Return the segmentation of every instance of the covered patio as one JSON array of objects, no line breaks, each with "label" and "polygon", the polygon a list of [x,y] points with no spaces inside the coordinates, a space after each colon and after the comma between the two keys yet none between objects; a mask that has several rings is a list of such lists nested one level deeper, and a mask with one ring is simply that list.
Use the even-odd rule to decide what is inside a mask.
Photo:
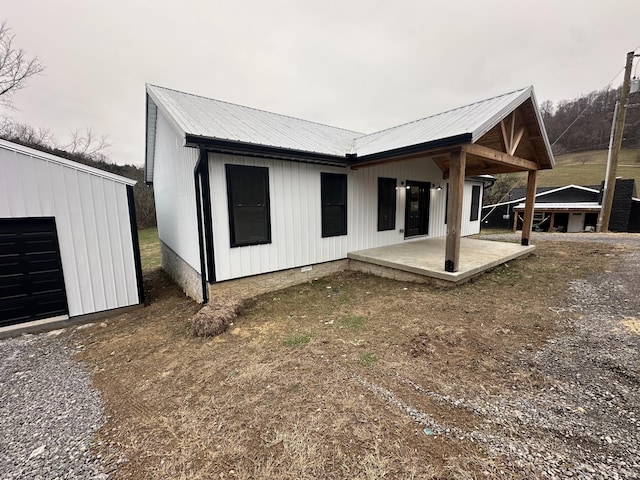
[{"label": "covered patio", "polygon": [[514,259],[530,254],[535,248],[531,245],[524,246],[516,243],[510,243],[468,238],[461,238],[460,243],[460,262],[456,272],[446,272],[442,267],[445,260],[445,249],[446,237],[430,238],[387,246],[357,251],[348,253],[349,259],[439,280],[455,284],[466,281],[483,272]]},{"label": "covered patio", "polygon": [[[456,282],[531,251],[529,243],[534,217],[534,203],[538,170],[553,168],[555,163],[532,87],[508,95],[470,105],[386,131],[377,138],[375,134],[359,150],[358,160],[351,168],[357,169],[380,164],[418,158],[431,158],[442,171],[442,179],[448,183],[446,237],[404,242],[400,244],[349,253],[349,258],[445,280]],[[523,207],[523,222],[520,246],[462,238],[462,224],[465,177],[514,172],[527,172],[526,198]]]}]

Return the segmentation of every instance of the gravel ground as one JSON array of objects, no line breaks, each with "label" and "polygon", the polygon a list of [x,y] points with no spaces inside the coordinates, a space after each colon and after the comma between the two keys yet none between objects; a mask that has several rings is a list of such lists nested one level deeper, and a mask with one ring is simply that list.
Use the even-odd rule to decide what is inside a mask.
[{"label": "gravel ground", "polygon": [[[490,401],[475,399],[470,405],[493,424],[491,430],[502,431],[503,435],[483,437],[483,432],[474,432],[480,441],[485,441],[494,452],[508,455],[521,469],[542,478],[636,479],[640,477],[640,322],[640,235],[554,234],[534,234],[532,241],[549,239],[576,242],[608,242],[630,246],[616,270],[571,283],[568,303],[554,310],[567,333],[549,341],[545,348],[531,355],[522,355],[521,360],[525,366],[543,375],[551,386],[544,391],[532,392],[522,391]],[[504,240],[516,237],[500,235],[494,238]]]},{"label": "gravel ground", "polygon": [[99,393],[92,388],[89,372],[71,358],[76,351],[73,341],[73,332],[69,329],[37,335],[28,335],[0,341],[0,453],[0,476],[3,480],[26,479],[106,479],[108,475],[101,473],[100,458],[93,458],[89,451],[92,434],[103,422],[102,402]]},{"label": "gravel ground", "polygon": [[[489,477],[509,478],[514,470],[525,478],[640,479],[640,300],[640,235],[621,234],[611,235],[585,234],[543,234],[535,233],[531,241],[549,240],[580,243],[602,242],[631,247],[622,257],[616,270],[572,282],[566,304],[552,308],[564,333],[550,340],[544,348],[533,353],[521,351],[517,354],[523,370],[537,373],[547,387],[542,390],[529,388],[525,385],[513,385],[513,394],[470,398],[438,394],[404,378],[395,379],[412,387],[417,392],[439,403],[470,411],[483,420],[474,431],[436,423],[429,415],[404,402],[391,391],[357,377],[359,383],[424,426],[425,433],[450,436],[484,444],[491,453],[504,458],[504,471],[485,472]],[[503,241],[519,241],[519,235],[502,234],[481,237]]]},{"label": "gravel ground", "polygon": [[[521,352],[519,359],[525,369],[534,371],[545,378],[546,389],[542,391],[515,385],[513,394],[494,397],[451,398],[428,391],[419,385],[410,386],[440,402],[471,410],[483,419],[482,425],[471,431],[436,424],[420,411],[394,398],[393,393],[361,381],[363,385],[403,410],[438,434],[447,434],[485,444],[490,451],[507,459],[508,463],[529,478],[640,479],[640,305],[640,235],[534,234],[531,241],[550,239],[574,242],[608,242],[630,246],[616,270],[572,283],[568,302],[552,310],[565,333],[549,341],[545,348],[534,353]],[[107,479],[101,460],[90,455],[89,449],[93,432],[104,422],[100,395],[92,388],[89,373],[71,358],[78,348],[73,341],[73,330],[0,341],[0,479]],[[516,236],[506,234],[483,238],[515,240]]]}]

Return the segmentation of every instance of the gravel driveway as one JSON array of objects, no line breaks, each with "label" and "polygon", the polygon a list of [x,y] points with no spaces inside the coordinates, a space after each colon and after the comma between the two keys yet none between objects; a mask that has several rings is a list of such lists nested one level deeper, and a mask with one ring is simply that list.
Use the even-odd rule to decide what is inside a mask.
[{"label": "gravel driveway", "polygon": [[[506,397],[466,399],[464,404],[492,423],[491,434],[481,429],[467,433],[472,440],[484,443],[489,450],[506,457],[532,478],[640,478],[640,327],[640,235],[534,234],[533,241],[546,238],[574,242],[610,242],[629,246],[616,271],[572,282],[567,303],[554,309],[558,321],[566,326],[565,334],[550,340],[543,349],[533,354],[522,353],[521,360],[524,366],[546,377],[550,386],[544,390],[518,390]],[[103,413],[100,396],[92,387],[89,373],[71,358],[77,349],[74,339],[75,329],[0,341],[0,479],[107,479],[99,458],[91,457],[89,450],[92,434],[103,422]],[[502,240],[515,238],[511,234],[493,237]]]},{"label": "gravel driveway", "polygon": [[99,458],[93,458],[89,451],[92,434],[103,422],[102,404],[99,393],[92,388],[89,373],[71,358],[75,351],[72,328],[38,335],[28,335],[0,341],[0,476],[3,480],[24,479],[106,479],[106,475],[101,473]]}]

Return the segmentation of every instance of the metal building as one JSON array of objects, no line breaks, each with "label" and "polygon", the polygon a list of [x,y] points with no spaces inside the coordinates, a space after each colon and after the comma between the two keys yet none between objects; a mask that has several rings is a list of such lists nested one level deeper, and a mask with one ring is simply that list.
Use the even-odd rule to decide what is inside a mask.
[{"label": "metal building", "polygon": [[0,327],[44,320],[64,320],[143,303],[143,288],[133,195],[133,180],[0,139]]},{"label": "metal building", "polygon": [[[146,150],[145,181],[153,183],[163,267],[191,297],[205,302],[211,286],[242,279],[276,288],[317,276],[320,268],[342,268],[352,252],[438,237],[447,237],[443,270],[452,274],[459,270],[460,238],[479,232],[482,191],[488,174],[515,171],[529,171],[529,183],[534,182],[537,169],[552,168],[554,162],[532,89],[526,88],[368,135],[156,86],[147,85]],[[529,245],[527,232],[522,245]]]}]

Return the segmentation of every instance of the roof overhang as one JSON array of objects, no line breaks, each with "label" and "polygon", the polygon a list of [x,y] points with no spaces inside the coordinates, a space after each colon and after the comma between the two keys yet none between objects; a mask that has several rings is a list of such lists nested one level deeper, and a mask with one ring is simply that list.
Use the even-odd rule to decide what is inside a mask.
[{"label": "roof overhang", "polygon": [[350,164],[350,160],[348,156],[337,156],[289,149],[277,147],[211,138],[195,135],[187,134],[185,137],[185,146],[190,147],[204,148],[210,152],[266,158],[279,159],[309,163],[346,167]]}]

